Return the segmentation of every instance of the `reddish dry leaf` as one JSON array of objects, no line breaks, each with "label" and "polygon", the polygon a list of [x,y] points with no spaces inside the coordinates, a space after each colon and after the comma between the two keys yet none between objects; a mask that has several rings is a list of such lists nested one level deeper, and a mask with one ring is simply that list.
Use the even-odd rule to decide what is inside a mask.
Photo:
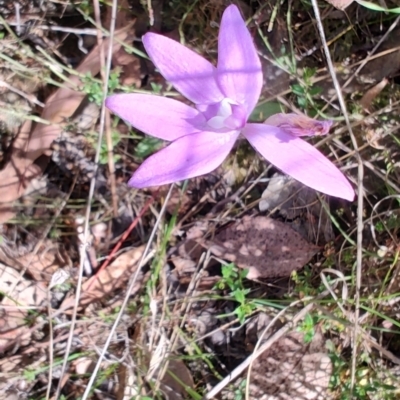
[{"label": "reddish dry leaf", "polygon": [[253,218],[245,216],[242,220],[230,225],[218,234],[211,243],[210,250],[214,255],[233,262],[238,266],[249,270],[247,278],[251,279],[264,278],[289,277],[293,271],[296,271],[303,267],[318,250],[319,248],[303,239],[299,234],[287,225],[279,221],[266,217],[261,216]]},{"label": "reddish dry leaf", "polygon": [[[41,118],[49,121],[50,125],[38,124],[31,130],[31,122],[27,121],[22,128],[14,143],[10,160],[0,172],[0,189],[2,193],[0,201],[0,223],[4,223],[13,216],[12,208],[12,202],[21,197],[30,180],[40,175],[45,167],[46,163],[39,165],[33,163],[42,155],[49,155],[52,142],[61,134],[64,125],[77,109],[86,95],[77,89],[82,85],[79,76],[74,75],[69,78],[64,87],[57,90],[47,100]],[[83,61],[77,69],[78,73],[83,75],[90,73],[93,77],[100,72],[100,47],[96,46]],[[113,44],[113,53],[117,52],[122,46],[117,41],[124,41],[129,34],[131,25],[115,33],[115,40]],[[109,39],[105,39],[102,44],[105,50],[109,45]]]},{"label": "reddish dry leaf", "polygon": [[36,307],[41,306],[46,299],[46,288],[39,282],[30,281],[24,278],[14,269],[3,264],[0,264],[0,293],[6,294],[1,302],[0,313],[0,352],[4,351],[11,346],[15,346],[17,342],[20,346],[25,346],[30,343],[31,331],[27,323],[26,318],[29,306]]},{"label": "reddish dry leaf", "polygon": [[[141,259],[145,246],[140,246],[140,247],[132,249],[122,254],[107,267],[98,274],[92,277],[82,285],[82,294],[80,300],[80,306],[86,305],[92,302],[104,299],[108,296],[111,296],[117,290],[127,286],[126,284],[129,279],[136,270],[140,259]],[[67,309],[73,306],[75,301],[74,297],[68,297],[62,304],[61,309]],[[140,273],[137,280],[137,284],[135,290],[137,290],[140,286],[144,276]]]}]

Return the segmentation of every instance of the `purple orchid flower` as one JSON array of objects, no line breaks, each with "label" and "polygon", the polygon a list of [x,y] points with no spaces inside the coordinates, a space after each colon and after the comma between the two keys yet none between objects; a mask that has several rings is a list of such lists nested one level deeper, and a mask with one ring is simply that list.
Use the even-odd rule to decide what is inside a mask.
[{"label": "purple orchid flower", "polygon": [[172,39],[153,33],[143,35],[143,42],[148,54],[162,75],[182,94],[193,103],[193,107],[172,99],[155,95],[139,94],[119,94],[108,97],[106,101],[107,107],[140,131],[172,143],[145,160],[129,181],[130,186],[140,188],[162,185],[206,174],[217,168],[228,155],[241,133],[262,156],[281,170],[306,185],[321,192],[353,201],[354,192],[349,182],[336,166],[311,145],[298,136],[326,134],[332,123],[328,121],[324,122],[293,114],[277,114],[269,118],[264,124],[246,122],[258,101],[263,83],[261,63],[249,32],[237,7],[231,4],[223,13],[218,40],[218,62],[216,67],[199,55]]}]

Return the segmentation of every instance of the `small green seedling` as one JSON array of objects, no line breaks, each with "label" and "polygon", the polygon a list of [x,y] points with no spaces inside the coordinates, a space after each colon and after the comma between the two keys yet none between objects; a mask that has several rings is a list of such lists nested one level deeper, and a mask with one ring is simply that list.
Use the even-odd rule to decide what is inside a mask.
[{"label": "small green seedling", "polygon": [[238,307],[234,311],[234,312],[242,325],[245,321],[246,317],[252,313],[257,307],[252,301],[245,297],[250,293],[250,289],[247,289],[244,287],[243,280],[248,275],[248,270],[241,269],[239,270],[235,264],[232,263],[222,266],[222,277],[220,281],[216,284],[215,288],[221,290],[228,288],[232,291],[229,293],[237,303],[239,303]]}]

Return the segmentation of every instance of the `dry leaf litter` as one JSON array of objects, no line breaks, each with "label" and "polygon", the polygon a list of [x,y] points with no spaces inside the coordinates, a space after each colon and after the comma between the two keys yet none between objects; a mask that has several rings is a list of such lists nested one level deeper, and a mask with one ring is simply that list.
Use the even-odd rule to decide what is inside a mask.
[{"label": "dry leaf litter", "polygon": [[[169,215],[177,211],[179,223],[173,233],[162,270],[165,278],[153,298],[159,310],[167,303],[171,308],[171,320],[157,313],[149,317],[140,315],[140,303],[151,275],[149,264],[141,271],[131,294],[135,311],[125,314],[112,339],[112,347],[100,369],[105,370],[114,362],[120,365],[94,391],[94,398],[125,399],[152,393],[149,383],[156,378],[164,397],[172,400],[187,398],[186,389],[173,378],[177,375],[186,387],[195,390],[200,381],[210,388],[217,383],[216,374],[197,361],[182,361],[182,354],[196,359],[193,343],[197,341],[217,362],[219,377],[225,376],[255,349],[255,345],[277,311],[271,307],[266,315],[257,311],[246,327],[240,326],[234,314],[237,302],[210,298],[215,294],[229,295],[215,288],[221,278],[221,263],[232,262],[249,271],[247,283],[252,290],[250,298],[282,298],[290,293],[292,275],[298,273],[326,243],[336,239],[328,212],[332,204],[322,204],[316,193],[279,174],[269,174],[268,183],[262,181],[247,193],[253,175],[260,167],[256,160],[235,160],[206,177],[192,180],[185,192],[176,185],[167,208]],[[49,364],[48,349],[52,342],[56,357],[63,357],[77,281],[78,248],[82,245],[82,216],[72,210],[64,210],[62,231],[70,234],[55,243],[44,227],[20,229],[7,222],[22,215],[48,223],[50,211],[39,208],[41,196],[68,201],[67,191],[48,170],[49,165],[77,186],[71,195],[82,199],[95,172],[93,144],[88,141],[88,132],[98,130],[99,107],[88,101],[78,75],[70,75],[62,87],[49,89],[43,82],[37,58],[25,55],[25,69],[0,65],[0,103],[6,112],[0,113],[2,166],[0,177],[2,188],[0,221],[4,238],[0,248],[1,321],[0,326],[0,393],[8,398],[43,397],[48,381],[47,371],[38,373],[30,381],[24,374]],[[92,213],[91,242],[87,249],[87,270],[79,303],[79,321],[73,335],[72,351],[93,351],[70,362],[64,377],[58,365],[52,367],[53,380],[61,380],[64,393],[77,397],[82,395],[89,374],[93,371],[96,358],[110,331],[110,324],[106,319],[121,305],[129,280],[137,270],[155,216],[149,211],[128,239],[127,245],[103,271],[99,267],[142,207],[148,196],[155,195],[160,205],[167,189],[135,195],[125,187],[126,176],[137,165],[124,155],[133,148],[126,145],[121,151],[125,162],[118,189],[119,216],[111,212],[107,168],[99,168],[96,184],[97,209]],[[250,378],[250,399],[329,399],[328,385],[333,369],[320,331],[307,343],[302,332],[290,331],[252,363]],[[33,20],[57,18],[64,13],[69,17],[74,8],[71,4],[20,0],[13,2],[0,1],[0,12],[13,29],[26,29],[18,34],[44,48],[52,49],[62,63],[68,65],[68,55],[64,55],[59,36],[24,23]],[[368,62],[345,91],[364,90],[361,106],[373,114],[376,99],[387,87],[389,81],[398,71],[398,50]],[[250,25],[262,50],[264,75],[273,78],[273,84],[267,86],[266,96],[279,95],[290,86],[290,73],[271,61],[280,53],[287,54],[288,33],[285,21],[279,14],[272,31],[265,30],[273,51],[263,46],[254,26]],[[146,81],[168,87],[153,70],[150,63],[126,51],[116,40],[113,45],[113,67],[119,69],[121,84],[138,88]],[[116,37],[132,45],[134,36],[147,29],[148,14],[139,3],[120,1]],[[357,134],[373,149],[388,148],[388,136],[384,128],[392,129],[395,123],[390,121],[383,127],[375,116],[362,120],[365,129]],[[84,44],[90,49],[87,55],[80,54],[78,72],[97,76],[101,69],[100,50],[93,38],[85,37]],[[247,2],[239,2],[244,14],[264,29],[274,14],[274,8],[267,5],[255,14]],[[14,59],[19,50],[17,41],[1,39],[1,52]],[[155,31],[162,28],[162,2],[153,2]],[[399,45],[397,29],[381,45],[380,51],[389,50]],[[217,21],[219,7],[201,3],[201,10]],[[52,124],[33,123],[24,117],[36,114]],[[175,337],[170,320],[185,331],[186,336]],[[327,15],[326,24],[336,24],[343,13]],[[355,69],[345,69],[339,78],[344,83]],[[53,315],[53,333],[49,334],[48,309]],[[331,83],[322,82],[323,96],[329,94]],[[123,135],[128,129],[120,122],[116,127]],[[340,10],[349,4],[331,1]],[[110,14],[107,10],[103,26],[109,25]],[[169,35],[178,38],[180,33],[176,27]],[[306,23],[300,37],[311,32]],[[398,313],[396,304],[384,304]],[[108,38],[103,38],[103,47],[107,52]],[[351,216],[350,207],[343,206],[344,212]],[[247,206],[258,200],[258,209]],[[272,331],[288,321],[283,318]],[[20,22],[16,21],[16,6],[20,14]],[[134,18],[130,10],[141,10]],[[392,294],[399,286],[393,283]],[[394,163],[397,154],[393,148]]]}]

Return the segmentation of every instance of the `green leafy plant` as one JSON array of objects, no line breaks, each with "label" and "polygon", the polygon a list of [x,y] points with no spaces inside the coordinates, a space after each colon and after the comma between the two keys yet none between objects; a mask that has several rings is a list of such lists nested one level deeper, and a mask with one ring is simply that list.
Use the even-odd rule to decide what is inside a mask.
[{"label": "green leafy plant", "polygon": [[151,154],[155,152],[161,148],[163,142],[159,139],[148,136],[146,136],[137,144],[134,155],[138,158],[141,159],[145,158]]},{"label": "green leafy plant", "polygon": [[362,400],[367,400],[372,398],[377,399],[393,399],[398,388],[390,383],[392,380],[389,375],[383,379],[380,376],[380,372],[369,367],[367,360],[370,356],[362,352],[360,355],[356,372],[356,380],[352,391],[351,388],[351,375],[349,369],[349,364],[339,353],[335,345],[331,340],[326,340],[326,347],[332,362],[333,370],[330,380],[330,390],[336,394],[335,398],[343,400],[349,400],[353,399]]},{"label": "green leafy plant", "polygon": [[312,98],[320,93],[321,93],[322,89],[313,85],[312,79],[316,72],[316,68],[307,68],[307,67],[303,69],[303,74],[301,83],[292,85],[291,87],[293,94],[297,96],[297,102],[299,106],[303,109],[307,109],[312,101]]},{"label": "green leafy plant", "polygon": [[240,271],[235,264],[231,263],[222,266],[222,277],[220,281],[216,284],[215,288],[221,290],[228,288],[232,291],[229,293],[233,298],[239,304],[234,311],[240,322],[242,325],[245,321],[246,317],[252,313],[257,307],[254,302],[253,302],[245,297],[250,293],[250,289],[246,289],[244,286],[243,279],[248,275],[248,270],[240,269]]},{"label": "green leafy plant", "polygon": [[297,329],[298,331],[303,333],[304,335],[304,342],[306,343],[310,343],[314,337],[315,333],[316,318],[314,317],[310,314],[306,314],[305,318],[304,319]]},{"label": "green leafy plant", "polygon": [[[103,83],[99,80],[94,78],[90,73],[88,73],[82,77],[83,87],[82,89],[84,93],[86,93],[90,102],[93,102],[99,106],[101,105],[104,99],[103,87]],[[114,70],[116,71],[111,72],[109,77],[108,86],[108,94],[112,94],[120,85],[119,80],[119,70]]]},{"label": "green leafy plant", "polygon": [[[106,164],[108,161],[108,150],[106,140],[104,137],[100,148],[99,161],[100,164]],[[115,148],[119,143],[121,139],[119,132],[115,130],[112,130],[111,138],[112,142],[112,147]],[[120,155],[114,154],[113,153],[114,162],[116,162],[121,159]]]},{"label": "green leafy plant", "polygon": [[234,400],[240,400],[245,399],[245,392],[247,379],[243,379],[238,386],[234,391]]}]

